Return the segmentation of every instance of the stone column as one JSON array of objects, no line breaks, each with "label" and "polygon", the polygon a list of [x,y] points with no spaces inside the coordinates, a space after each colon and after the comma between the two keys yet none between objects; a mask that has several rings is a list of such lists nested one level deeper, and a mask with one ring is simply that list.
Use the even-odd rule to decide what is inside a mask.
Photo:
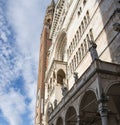
[{"label": "stone column", "polygon": [[77,124],[75,125],[80,125],[80,115],[78,115],[77,118]]},{"label": "stone column", "polygon": [[108,104],[107,106],[108,100],[105,94],[103,94],[105,93],[101,94],[101,99],[98,101],[99,105],[98,104],[99,112],[101,117],[102,123],[102,125],[108,125]]}]

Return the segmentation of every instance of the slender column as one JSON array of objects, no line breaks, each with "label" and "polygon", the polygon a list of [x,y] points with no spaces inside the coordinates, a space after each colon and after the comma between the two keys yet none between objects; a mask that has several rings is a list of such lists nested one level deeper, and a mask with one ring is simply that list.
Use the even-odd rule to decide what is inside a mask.
[{"label": "slender column", "polygon": [[75,125],[80,125],[80,115],[78,115],[77,118],[77,124]]},{"label": "slender column", "polygon": [[107,106],[108,100],[105,94],[103,94],[105,93],[101,94],[101,98],[98,102],[99,104],[98,109],[99,107],[99,112],[101,117],[102,123],[102,125],[108,125],[108,104]]}]

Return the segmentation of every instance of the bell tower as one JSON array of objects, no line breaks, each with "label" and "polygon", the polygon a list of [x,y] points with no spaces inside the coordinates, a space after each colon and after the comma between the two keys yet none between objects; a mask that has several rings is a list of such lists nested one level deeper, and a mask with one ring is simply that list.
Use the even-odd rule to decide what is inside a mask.
[{"label": "bell tower", "polygon": [[52,0],[50,5],[47,7],[46,14],[44,22],[44,25],[49,25],[49,28],[51,28],[53,18],[54,14],[55,4],[54,0]]},{"label": "bell tower", "polygon": [[43,27],[40,39],[40,50],[39,63],[38,78],[37,88],[36,101],[36,112],[35,121],[35,125],[43,125],[43,121],[44,109],[44,105],[45,89],[45,85],[44,81],[45,77],[45,73],[47,65],[48,59],[47,57],[48,51],[51,45],[51,40],[49,38],[50,31],[51,27],[54,14],[55,4],[54,0],[52,0],[50,5],[47,7],[46,14],[44,20]]}]

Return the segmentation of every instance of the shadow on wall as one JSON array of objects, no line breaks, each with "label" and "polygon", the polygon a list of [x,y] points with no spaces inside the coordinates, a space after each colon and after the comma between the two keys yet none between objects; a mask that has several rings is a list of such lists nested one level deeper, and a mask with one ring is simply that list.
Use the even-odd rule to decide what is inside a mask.
[{"label": "shadow on wall", "polygon": [[[120,1],[118,0],[98,0],[96,1],[100,3],[100,6],[99,7],[102,19],[102,22],[104,26],[104,30],[103,32],[105,33],[106,39],[107,40],[103,42],[107,42],[105,49],[103,50],[103,54],[99,55],[102,56],[99,58],[103,58],[104,55],[104,59],[106,55],[108,55],[107,53],[109,52],[111,60],[110,61],[114,63],[120,64]],[[106,57],[105,61],[109,60],[107,58],[109,57]],[[103,33],[99,34],[102,35],[103,35]],[[107,4],[107,8],[106,6]],[[102,37],[104,38],[104,36]],[[104,40],[106,40],[104,39],[102,39]]]}]

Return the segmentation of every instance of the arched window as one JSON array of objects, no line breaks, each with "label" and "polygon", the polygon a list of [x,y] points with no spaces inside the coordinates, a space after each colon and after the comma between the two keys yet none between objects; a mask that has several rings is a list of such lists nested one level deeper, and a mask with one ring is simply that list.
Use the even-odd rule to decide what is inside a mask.
[{"label": "arched window", "polygon": [[81,46],[81,52],[83,54],[81,54],[83,58],[84,54],[84,47],[82,43]]},{"label": "arched window", "polygon": [[82,34],[84,31],[84,25],[83,20],[81,24],[82,28]]},{"label": "arched window", "polygon": [[76,67],[76,59],[74,55],[74,70]]},{"label": "arched window", "polygon": [[79,55],[79,60],[81,60],[81,49],[79,47],[78,51]]},{"label": "arched window", "polygon": [[71,49],[71,45],[69,46],[70,54],[72,53]]},{"label": "arched window", "polygon": [[61,84],[62,86],[65,78],[65,73],[61,68],[57,73],[57,83]]},{"label": "arched window", "polygon": [[82,8],[80,6],[80,13],[82,13]]},{"label": "arched window", "polygon": [[86,14],[87,18],[87,22],[89,23],[90,19],[89,11],[88,10]]},{"label": "arched window", "polygon": [[77,44],[79,41],[79,32],[77,30]]},{"label": "arched window", "polygon": [[75,34],[75,48],[77,45],[77,38]]},{"label": "arched window", "polygon": [[79,17],[82,12],[82,8],[80,7],[78,11],[78,15]]},{"label": "arched window", "polygon": [[90,40],[93,41],[94,41],[93,32],[91,28],[89,33],[90,35]]},{"label": "arched window", "polygon": [[84,17],[84,22],[86,28],[87,26],[87,21],[86,17]]},{"label": "arched window", "polygon": [[79,26],[79,38],[80,40],[81,32],[81,26]]},{"label": "arched window", "polygon": [[85,5],[87,1],[88,0],[83,0],[83,4],[85,7]]},{"label": "arched window", "polygon": [[79,61],[78,55],[78,51],[76,54],[76,58],[77,66]]}]

